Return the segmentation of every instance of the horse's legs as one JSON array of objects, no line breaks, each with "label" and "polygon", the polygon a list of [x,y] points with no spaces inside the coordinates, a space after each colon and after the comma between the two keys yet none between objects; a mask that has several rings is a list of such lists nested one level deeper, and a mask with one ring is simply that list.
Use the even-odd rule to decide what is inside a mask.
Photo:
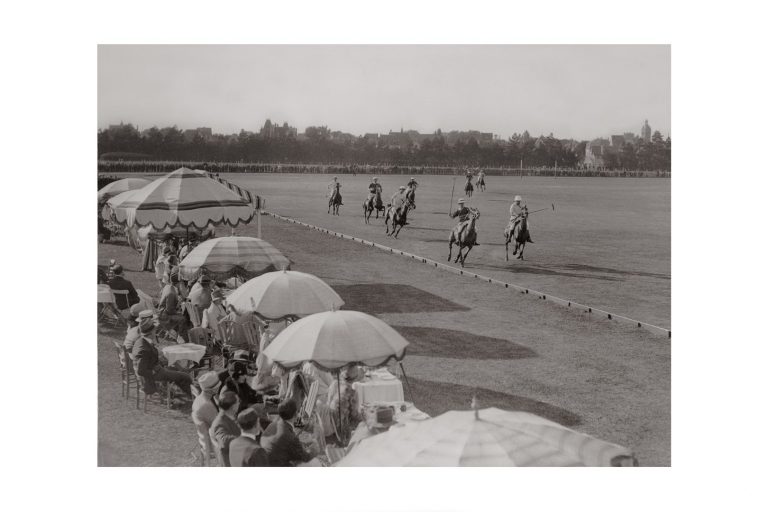
[{"label": "horse's legs", "polygon": [[452,256],[452,246],[454,242],[453,238],[453,234],[452,234],[450,239],[449,240],[449,254],[447,260],[450,261]]},{"label": "horse's legs", "polygon": [[523,253],[525,245],[525,242],[523,242],[518,244],[520,249],[519,254],[517,258],[519,259],[523,259]]},{"label": "horse's legs", "polygon": [[508,251],[510,240],[509,236],[505,234],[505,250],[506,252],[505,261],[509,261],[509,251]]},{"label": "horse's legs", "polygon": [[463,267],[466,260],[466,258],[471,250],[473,248],[474,244],[470,244],[468,247],[467,251],[464,254],[461,261],[461,266]]}]

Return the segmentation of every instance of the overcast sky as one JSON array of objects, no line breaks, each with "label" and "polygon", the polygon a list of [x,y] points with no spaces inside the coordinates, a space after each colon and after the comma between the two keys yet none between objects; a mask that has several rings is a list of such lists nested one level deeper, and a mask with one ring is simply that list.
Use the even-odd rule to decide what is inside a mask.
[{"label": "overcast sky", "polygon": [[101,45],[98,49],[98,123],[100,128],[123,121],[144,128],[176,125],[181,128],[210,127],[217,133],[234,133],[242,129],[257,131],[267,118],[280,124],[286,121],[301,132],[308,126],[321,125],[358,135],[368,132],[386,133],[401,127],[430,134],[439,128],[444,131],[473,129],[497,134],[504,138],[527,129],[533,135],[554,133],[557,138],[587,139],[630,131],[638,134],[645,119],[665,136],[670,133],[671,87],[670,46],[580,46],[576,45],[530,46],[441,45],[427,46],[271,46]]}]

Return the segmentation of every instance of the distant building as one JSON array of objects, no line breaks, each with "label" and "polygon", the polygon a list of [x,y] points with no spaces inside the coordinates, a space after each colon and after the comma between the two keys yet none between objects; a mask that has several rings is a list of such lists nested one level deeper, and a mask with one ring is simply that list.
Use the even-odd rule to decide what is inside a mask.
[{"label": "distant building", "polygon": [[200,136],[203,140],[208,141],[212,139],[213,137],[212,129],[207,127],[200,127],[202,128],[190,129],[184,130],[183,135],[186,142],[190,142],[196,138],[194,137]]},{"label": "distant building", "polygon": [[603,138],[599,138],[588,142],[586,145],[584,159],[584,166],[590,168],[603,167],[605,164],[604,159],[607,154],[611,152],[615,152],[615,148],[611,146],[608,140]]},{"label": "distant building", "polygon": [[297,128],[289,126],[287,122],[284,122],[282,126],[272,123],[270,119],[267,119],[260,132],[261,137],[267,139],[276,139],[297,138]]},{"label": "distant building", "polygon": [[641,129],[641,138],[647,143],[651,141],[651,128],[648,123],[648,120],[644,120],[646,121]]},{"label": "distant building", "polygon": [[611,140],[610,144],[612,148],[619,149],[625,143],[625,139],[624,136],[620,135],[612,135],[610,140]]}]

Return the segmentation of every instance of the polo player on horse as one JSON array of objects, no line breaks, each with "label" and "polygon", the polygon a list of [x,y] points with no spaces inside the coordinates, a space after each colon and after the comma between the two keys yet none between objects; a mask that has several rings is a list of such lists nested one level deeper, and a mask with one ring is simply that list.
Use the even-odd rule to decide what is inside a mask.
[{"label": "polo player on horse", "polygon": [[382,186],[378,182],[378,177],[374,177],[372,181],[368,186],[369,192],[368,200],[375,199],[374,206],[377,210],[383,209],[383,204],[381,196],[383,190]]},{"label": "polo player on horse", "polygon": [[[458,218],[457,224],[454,228],[456,231],[456,239],[459,240],[462,234],[466,227],[469,223],[470,217],[470,209],[465,206],[465,200],[462,198],[458,200],[458,207],[456,210],[449,214],[451,218]],[[476,246],[480,244],[475,243]]]},{"label": "polo player on horse", "polygon": [[[510,223],[512,227],[511,231],[514,232],[514,230],[522,220],[522,215],[525,207],[521,205],[522,199],[520,195],[516,195],[510,208]],[[528,232],[527,242],[534,243],[531,239]],[[528,225],[530,226],[530,221],[528,221]]]},{"label": "polo player on horse", "polygon": [[332,198],[335,192],[338,196],[339,204],[343,205],[341,194],[340,192],[341,184],[338,180],[338,176],[334,176],[333,180],[328,186],[329,193],[327,197]]},{"label": "polo player on horse", "polygon": [[392,197],[388,206],[393,209],[395,214],[400,215],[402,214],[402,208],[405,204],[406,200],[406,195],[405,193],[406,187],[401,185],[396,193]]}]

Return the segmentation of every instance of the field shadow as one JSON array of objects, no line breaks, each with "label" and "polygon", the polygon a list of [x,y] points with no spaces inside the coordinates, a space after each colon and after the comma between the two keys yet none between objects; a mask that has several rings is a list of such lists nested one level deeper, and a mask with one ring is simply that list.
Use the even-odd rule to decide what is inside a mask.
[{"label": "field shadow", "polygon": [[473,334],[468,332],[437,328],[402,326],[391,326],[410,342],[407,351],[409,355],[418,355],[459,359],[499,360],[506,359],[523,359],[537,356],[536,352],[525,346],[503,339]]},{"label": "field shadow", "polygon": [[442,228],[423,227],[419,226],[409,226],[410,229],[420,230],[435,231],[439,231],[450,232],[450,229]]},{"label": "field shadow", "polygon": [[618,277],[605,276],[590,274],[563,272],[556,270],[543,267],[533,266],[529,266],[524,263],[516,262],[510,251],[510,261],[495,265],[485,264],[472,262],[470,257],[466,264],[466,269],[491,270],[498,270],[505,271],[516,274],[528,274],[588,279],[605,281],[620,282],[626,280]]},{"label": "field shadow", "polygon": [[581,423],[581,419],[577,414],[562,408],[547,403],[524,397],[495,391],[487,389],[442,382],[427,381],[408,377],[408,381],[411,387],[415,404],[419,409],[434,417],[450,410],[468,410],[473,396],[476,396],[481,408],[495,407],[499,409],[532,413],[565,426],[571,427]]},{"label": "field shadow", "polygon": [[596,267],[587,265],[575,264],[567,264],[558,266],[566,270],[572,270],[589,272],[593,272],[615,274],[630,276],[650,277],[654,278],[670,280],[671,276],[663,274],[654,273],[637,271],[628,271],[603,267]]},{"label": "field shadow", "polygon": [[457,311],[467,311],[471,309],[410,285],[378,283],[370,284],[338,285],[333,287],[345,302],[345,309],[359,311],[371,314],[392,313],[413,313]]}]

